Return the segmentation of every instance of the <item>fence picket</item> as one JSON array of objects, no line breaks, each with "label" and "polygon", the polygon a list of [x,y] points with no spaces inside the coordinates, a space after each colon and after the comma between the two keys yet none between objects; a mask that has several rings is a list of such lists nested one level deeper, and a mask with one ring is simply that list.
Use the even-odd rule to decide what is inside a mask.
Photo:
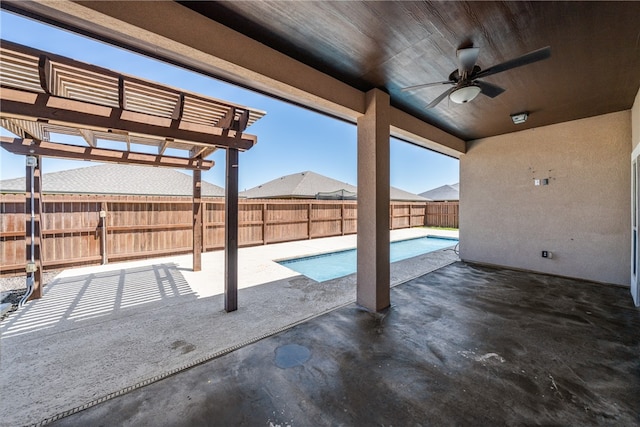
[{"label": "fence picket", "polygon": [[[43,256],[46,268],[91,264],[99,264],[102,260],[99,210],[104,206],[107,211],[107,241],[105,246],[110,259],[119,260],[146,258],[173,253],[189,253],[192,249],[192,206],[190,197],[70,195],[44,195],[43,200]],[[239,246],[248,246],[287,241],[351,234],[357,232],[357,203],[353,201],[295,200],[252,200],[239,201]],[[24,271],[25,259],[25,231],[26,215],[24,195],[2,194],[0,198],[1,215],[0,224],[0,274],[16,274]],[[458,228],[459,202],[390,202],[390,229],[405,228],[415,226],[434,226]],[[224,248],[224,198],[203,198],[204,206],[203,251]]]}]

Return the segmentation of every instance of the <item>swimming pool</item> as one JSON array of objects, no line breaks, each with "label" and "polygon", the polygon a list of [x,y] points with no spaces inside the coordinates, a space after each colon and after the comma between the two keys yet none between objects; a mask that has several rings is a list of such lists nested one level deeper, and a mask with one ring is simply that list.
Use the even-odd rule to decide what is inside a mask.
[{"label": "swimming pool", "polygon": [[[351,274],[356,272],[357,258],[356,249],[346,250],[306,257],[279,261],[279,264],[304,275],[316,281],[321,282]],[[429,237],[416,238],[393,242],[390,244],[390,262],[395,262],[430,252],[453,246],[459,243],[457,239]]]}]

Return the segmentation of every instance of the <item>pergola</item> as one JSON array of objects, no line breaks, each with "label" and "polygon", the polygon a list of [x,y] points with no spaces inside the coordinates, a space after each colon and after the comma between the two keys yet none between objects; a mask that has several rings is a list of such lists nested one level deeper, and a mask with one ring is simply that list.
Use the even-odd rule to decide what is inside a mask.
[{"label": "pergola", "polygon": [[[0,137],[0,146],[9,152],[36,158],[27,164],[27,203],[34,199],[33,220],[26,223],[27,261],[35,259],[34,299],[41,296],[42,266],[40,260],[41,157],[72,159],[177,168],[193,170],[193,271],[201,270],[202,224],[201,172],[214,166],[214,161],[205,159],[220,147],[226,150],[225,219],[225,310],[234,311],[237,307],[238,152],[250,149],[257,141],[257,137],[244,133],[246,128],[262,117],[265,112],[174,88],[2,40],[0,50],[0,103],[0,125],[18,137]],[[55,134],[82,137],[83,144],[77,145],[51,140]]]}]

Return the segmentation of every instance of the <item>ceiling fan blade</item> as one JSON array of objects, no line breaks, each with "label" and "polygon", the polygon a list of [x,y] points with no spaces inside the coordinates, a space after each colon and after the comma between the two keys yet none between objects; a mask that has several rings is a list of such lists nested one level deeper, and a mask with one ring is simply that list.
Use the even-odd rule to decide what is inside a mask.
[{"label": "ceiling fan blade", "polygon": [[543,48],[530,52],[521,56],[483,70],[476,74],[473,78],[481,78],[511,69],[536,62],[551,57],[551,48],[548,46]]},{"label": "ceiling fan blade", "polygon": [[434,107],[438,104],[452,92],[455,88],[454,86],[441,94],[425,107],[427,109],[433,108]]},{"label": "ceiling fan blade", "polygon": [[481,93],[491,98],[493,98],[499,95],[505,91],[505,89],[493,84],[487,82],[479,81],[474,81],[474,84],[481,88]]},{"label": "ceiling fan blade", "polygon": [[411,86],[400,89],[402,92],[407,91],[424,88],[428,87],[444,85],[449,84],[455,84],[455,82],[449,81],[442,81],[440,82],[435,82]]},{"label": "ceiling fan blade", "polygon": [[458,63],[458,70],[459,76],[467,75],[467,76],[471,74],[477,61],[479,53],[479,48],[472,48],[458,49],[456,52]]}]

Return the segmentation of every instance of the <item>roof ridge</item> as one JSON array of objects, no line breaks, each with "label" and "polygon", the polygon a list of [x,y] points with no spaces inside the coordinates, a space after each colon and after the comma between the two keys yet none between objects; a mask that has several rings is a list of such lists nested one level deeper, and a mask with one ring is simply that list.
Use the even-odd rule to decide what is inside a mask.
[{"label": "roof ridge", "polygon": [[[323,176],[312,171],[306,170],[308,171],[300,172],[299,173],[302,177],[297,183],[294,187],[291,192],[291,194],[295,194],[298,189],[302,187],[303,182],[309,177],[309,174],[317,175],[318,176]],[[291,174],[294,175],[296,174]]]}]

